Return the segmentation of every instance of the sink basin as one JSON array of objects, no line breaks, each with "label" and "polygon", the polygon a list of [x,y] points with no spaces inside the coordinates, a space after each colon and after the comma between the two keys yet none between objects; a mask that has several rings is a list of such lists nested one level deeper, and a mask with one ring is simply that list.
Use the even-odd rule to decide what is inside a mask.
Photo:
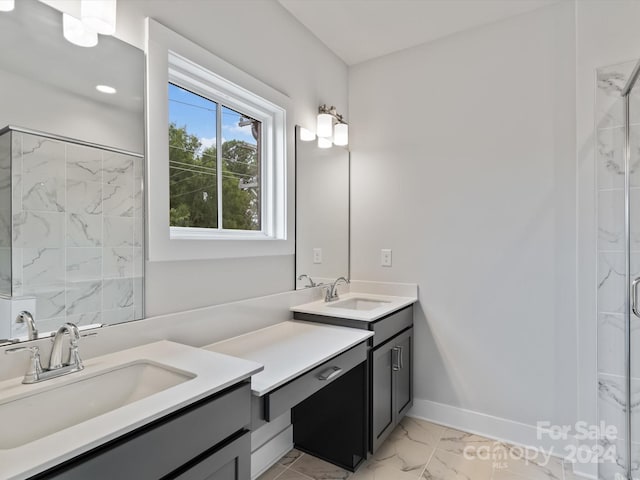
[{"label": "sink basin", "polygon": [[44,388],[36,392],[28,394],[0,403],[0,450],[12,449],[88,420],[167,389],[196,377],[196,375],[156,363],[142,360],[120,366],[94,374],[74,377],[75,373],[65,378],[69,381],[62,384],[58,383],[51,388],[46,388],[45,383],[41,384]]},{"label": "sink basin", "polygon": [[355,310],[362,311],[367,311],[375,309],[391,302],[386,301],[375,300],[364,298],[351,298],[347,299],[328,304],[327,306],[333,308],[338,308]]}]

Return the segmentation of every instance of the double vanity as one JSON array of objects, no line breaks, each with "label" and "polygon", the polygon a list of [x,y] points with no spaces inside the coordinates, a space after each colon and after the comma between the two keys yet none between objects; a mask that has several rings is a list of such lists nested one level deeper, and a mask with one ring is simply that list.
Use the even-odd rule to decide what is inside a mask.
[{"label": "double vanity", "polygon": [[85,360],[82,371],[25,385],[20,377],[0,382],[0,478],[110,479],[114,478],[159,479],[246,479],[258,477],[276,459],[264,455],[268,448],[256,448],[257,437],[277,424],[290,422],[284,431],[298,448],[353,471],[378,447],[411,405],[412,393],[412,305],[417,298],[350,293],[333,302],[317,301],[290,308],[295,318],[199,348],[169,341],[156,342]]}]

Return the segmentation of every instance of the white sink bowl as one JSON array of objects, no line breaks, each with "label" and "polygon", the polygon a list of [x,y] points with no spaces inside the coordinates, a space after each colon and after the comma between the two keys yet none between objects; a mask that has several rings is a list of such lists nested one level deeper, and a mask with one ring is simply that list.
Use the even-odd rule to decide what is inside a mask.
[{"label": "white sink bowl", "polygon": [[64,377],[69,381],[62,383],[57,383],[50,388],[46,387],[46,381],[42,383],[44,389],[0,402],[0,450],[12,449],[101,415],[194,378],[197,375],[145,360],[140,360],[88,376],[74,376],[75,374]]},{"label": "white sink bowl", "polygon": [[364,298],[350,298],[347,299],[327,304],[327,307],[334,308],[338,308],[354,310],[361,311],[367,311],[375,309],[389,303],[388,301],[376,300]]}]

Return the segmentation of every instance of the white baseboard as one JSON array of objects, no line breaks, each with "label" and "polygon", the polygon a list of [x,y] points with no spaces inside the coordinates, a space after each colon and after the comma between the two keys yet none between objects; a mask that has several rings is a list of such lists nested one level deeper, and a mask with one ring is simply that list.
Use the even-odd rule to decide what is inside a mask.
[{"label": "white baseboard", "polygon": [[[474,411],[422,399],[414,399],[414,405],[408,413],[410,417],[420,418],[434,423],[517,445],[541,449],[558,457],[565,458],[566,454],[577,446],[577,440],[573,437],[563,440],[553,440],[547,435],[540,435],[536,426],[522,423]],[[597,479],[597,464],[574,464],[574,472],[582,477]]]},{"label": "white baseboard", "polygon": [[251,432],[251,449],[252,453],[256,451],[288,428],[291,424],[291,411],[287,410],[286,412],[275,419],[262,425],[262,426]]},{"label": "white baseboard", "polygon": [[293,426],[289,425],[286,429],[267,442],[251,454],[251,476],[252,480],[256,479],[277,462],[283,456],[293,448]]}]

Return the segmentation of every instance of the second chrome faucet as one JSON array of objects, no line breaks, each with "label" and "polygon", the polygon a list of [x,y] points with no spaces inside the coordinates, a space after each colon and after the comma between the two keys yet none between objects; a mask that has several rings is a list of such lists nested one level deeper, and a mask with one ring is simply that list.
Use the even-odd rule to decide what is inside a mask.
[{"label": "second chrome faucet", "polygon": [[331,302],[339,299],[337,288],[340,282],[347,284],[351,283],[344,277],[340,277],[334,281],[331,285],[327,287],[325,298],[325,302]]}]

